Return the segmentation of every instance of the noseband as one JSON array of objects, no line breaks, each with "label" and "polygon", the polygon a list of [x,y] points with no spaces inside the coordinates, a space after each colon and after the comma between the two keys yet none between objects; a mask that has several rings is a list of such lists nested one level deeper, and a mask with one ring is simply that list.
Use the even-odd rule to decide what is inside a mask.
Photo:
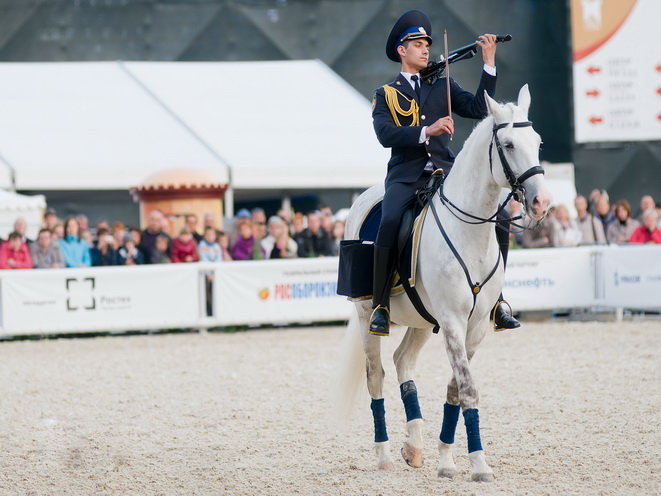
[{"label": "noseband", "polygon": [[[544,174],[544,169],[540,166],[534,166],[525,171],[517,178],[507,160],[501,143],[498,137],[497,131],[508,126],[510,123],[503,123],[499,124],[494,124],[492,140],[489,147],[489,160],[491,173],[493,174],[493,165],[492,156],[493,144],[495,143],[504,173],[510,185],[512,193],[516,200],[522,203],[524,199],[524,195],[525,189],[523,185],[524,181],[537,174]],[[531,121],[513,122],[511,125],[516,128],[533,126]]]}]

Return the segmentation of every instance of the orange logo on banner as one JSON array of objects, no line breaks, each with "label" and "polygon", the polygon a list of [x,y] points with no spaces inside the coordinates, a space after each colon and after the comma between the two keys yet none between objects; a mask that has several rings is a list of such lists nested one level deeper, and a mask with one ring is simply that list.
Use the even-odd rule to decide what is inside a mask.
[{"label": "orange logo on banner", "polygon": [[571,0],[571,15],[573,58],[575,62],[587,56],[599,48],[614,35],[626,20],[638,0]]}]

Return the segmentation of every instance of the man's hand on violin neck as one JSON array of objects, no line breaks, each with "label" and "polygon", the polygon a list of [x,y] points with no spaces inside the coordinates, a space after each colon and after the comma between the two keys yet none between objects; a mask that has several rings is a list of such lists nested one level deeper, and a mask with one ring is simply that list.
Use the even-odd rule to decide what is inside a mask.
[{"label": "man's hand on violin neck", "polygon": [[483,61],[486,64],[495,68],[496,39],[496,35],[490,34],[486,34],[479,36],[479,40],[476,41],[477,45],[481,47],[482,51]]},{"label": "man's hand on violin neck", "polygon": [[448,116],[439,119],[431,125],[427,127],[425,132],[427,136],[437,136],[444,133],[454,134],[454,123],[452,118]]}]

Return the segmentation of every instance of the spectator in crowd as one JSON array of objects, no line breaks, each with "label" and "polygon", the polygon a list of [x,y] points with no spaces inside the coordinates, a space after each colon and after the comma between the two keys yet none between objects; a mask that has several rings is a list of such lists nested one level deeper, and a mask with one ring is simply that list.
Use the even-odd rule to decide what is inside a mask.
[{"label": "spectator in crowd", "polygon": [[171,239],[166,233],[161,232],[161,233],[157,235],[154,241],[154,247],[151,253],[151,259],[150,263],[154,264],[171,263],[170,255],[170,251]]},{"label": "spectator in crowd", "polygon": [[658,217],[655,209],[651,208],[643,212],[643,223],[634,230],[629,240],[630,243],[647,244],[661,244],[661,228],[657,226]]},{"label": "spectator in crowd", "polygon": [[292,220],[292,211],[289,209],[282,208],[277,211],[276,215],[285,221],[286,225],[290,227]]},{"label": "spectator in crowd", "polygon": [[87,217],[83,214],[79,214],[75,217],[78,223],[79,229],[79,230],[82,234],[83,231],[89,230],[89,221]]},{"label": "spectator in crowd", "polygon": [[46,228],[42,228],[39,232],[36,242],[30,245],[30,253],[34,268],[60,268],[64,267],[64,260],[60,251],[58,243],[53,239],[53,235],[50,230]]},{"label": "spectator in crowd", "polygon": [[44,214],[44,218],[43,227],[51,232],[59,222],[55,209],[49,207]]},{"label": "spectator in crowd", "polygon": [[220,231],[217,224],[216,217],[213,213],[209,212],[208,212],[204,214],[203,221],[203,232],[207,227],[211,227],[215,229],[218,236],[219,234],[220,236]]},{"label": "spectator in crowd", "polygon": [[14,225],[14,231],[20,234],[23,242],[29,245],[34,242],[32,240],[27,238],[27,224],[24,218],[20,217],[15,220]]},{"label": "spectator in crowd", "polygon": [[[155,263],[163,263],[161,262],[153,262],[152,257],[156,251],[156,240],[161,235],[167,238],[168,242],[167,253],[168,262],[170,255],[169,250],[171,239],[169,235],[163,231],[164,220],[164,216],[160,210],[153,210],[148,214],[147,221],[147,227],[141,234],[142,238],[139,247],[143,253],[146,264]],[[163,255],[159,255],[159,260]]]},{"label": "spectator in crowd", "polygon": [[527,248],[540,248],[551,247],[553,246],[554,232],[554,223],[553,210],[552,208],[546,218],[542,220],[538,228],[534,229],[525,230],[522,237],[522,247]]},{"label": "spectator in crowd", "polygon": [[98,222],[96,226],[95,232],[98,239],[98,234],[99,230],[103,229],[109,232],[107,233],[110,233],[111,229],[111,227],[108,221],[104,220]]},{"label": "spectator in crowd", "polygon": [[331,256],[333,251],[332,246],[332,241],[328,232],[321,227],[321,215],[317,210],[308,214],[307,219],[307,223],[308,227],[298,234],[295,239],[298,245],[298,253],[299,257],[308,257]]},{"label": "spectator in crowd", "polygon": [[640,203],[639,224],[643,223],[643,215],[647,210],[656,208],[655,199],[650,195],[645,195],[641,197]]},{"label": "spectator in crowd", "polygon": [[256,239],[261,242],[265,238],[267,234],[267,228],[266,224],[267,220],[265,212],[262,208],[254,208],[251,213],[251,217],[253,226],[253,231]]},{"label": "spectator in crowd", "polygon": [[334,222],[331,230],[333,242],[332,247],[332,252],[334,256],[339,255],[340,243],[344,239],[345,227],[345,222],[339,220]]},{"label": "spectator in crowd", "polygon": [[596,212],[597,204],[603,192],[603,190],[598,189],[594,188],[590,193],[588,199],[588,205],[589,203],[588,211],[596,216]]},{"label": "spectator in crowd", "polygon": [[138,248],[142,243],[142,232],[139,228],[135,227],[130,227],[129,229],[129,233],[130,237]]},{"label": "spectator in crowd", "polygon": [[319,210],[320,214],[321,226],[328,234],[332,233],[333,227],[333,212],[329,206],[324,206]]},{"label": "spectator in crowd", "polygon": [[93,266],[110,266],[119,265],[120,263],[117,251],[114,246],[115,241],[108,229],[102,227],[97,229],[97,241],[95,246],[91,248],[91,257]]},{"label": "spectator in crowd", "polygon": [[218,238],[216,230],[214,227],[209,226],[204,230],[204,234],[197,247],[199,259],[200,262],[220,262],[224,261],[223,250],[218,242]]},{"label": "spectator in crowd", "polygon": [[569,213],[567,207],[562,204],[556,207],[553,219],[553,246],[558,247],[566,247],[577,246],[581,241],[581,232],[570,219]]},{"label": "spectator in crowd", "polygon": [[186,226],[190,231],[196,243],[198,243],[203,239],[203,235],[197,232],[198,226],[198,219],[197,215],[193,214],[188,214],[190,215],[186,215],[186,220],[185,222]]},{"label": "spectator in crowd", "polygon": [[128,234],[123,245],[123,246],[119,248],[118,253],[119,263],[122,265],[137,265],[144,264],[144,255],[138,247],[133,238]]},{"label": "spectator in crowd", "polygon": [[577,216],[575,220],[576,227],[581,231],[581,244],[585,244],[606,243],[606,238],[602,223],[595,218],[588,210],[588,202],[584,196],[578,196],[575,200],[575,207],[577,212]]},{"label": "spectator in crowd", "polygon": [[171,257],[171,261],[174,263],[182,263],[195,262],[199,259],[196,242],[191,232],[188,227],[183,227],[180,232],[180,235],[172,242]]},{"label": "spectator in crowd", "polygon": [[58,240],[60,250],[64,259],[66,267],[87,267],[91,266],[91,257],[89,244],[80,237],[80,229],[77,217],[70,217],[65,220],[64,229],[65,234],[64,238]]},{"label": "spectator in crowd", "polygon": [[616,220],[614,215],[611,210],[609,201],[609,197],[607,192],[603,191],[596,203],[596,217],[602,224],[604,233],[608,232],[608,227]]},{"label": "spectator in crowd", "polygon": [[0,250],[0,269],[28,269],[33,267],[32,261],[30,255],[27,244],[23,239],[21,233],[14,231],[9,236],[7,241],[2,243]]},{"label": "spectator in crowd", "polygon": [[230,248],[229,237],[224,231],[220,231],[218,235],[218,242],[220,246],[222,251],[223,261],[231,261],[233,260]]},{"label": "spectator in crowd", "polygon": [[290,231],[291,235],[295,238],[301,233],[302,233],[305,228],[305,217],[301,212],[296,212],[293,217],[292,224]]},{"label": "spectator in crowd", "polygon": [[631,205],[625,200],[620,200],[615,205],[614,210],[616,219],[617,220],[608,226],[607,237],[608,242],[615,243],[627,243],[636,228],[641,224],[631,217]]},{"label": "spectator in crowd", "polygon": [[272,216],[268,222],[269,235],[264,238],[261,242],[261,246],[265,254],[267,259],[286,258],[293,258],[297,257],[297,252],[298,248],[296,243],[289,235],[289,231],[288,227],[283,219],[277,216]]},{"label": "spectator in crowd", "polygon": [[128,234],[125,225],[120,221],[112,223],[112,234],[114,238],[114,245],[117,249],[123,246],[124,241]]},{"label": "spectator in crowd", "polygon": [[252,260],[263,259],[265,255],[260,244],[256,239],[254,235],[252,223],[250,219],[240,219],[238,226],[238,238],[232,248],[232,258],[235,260]]},{"label": "spectator in crowd", "polygon": [[90,230],[88,229],[89,230],[80,231],[80,238],[86,242],[91,249],[95,244],[94,239],[94,238]]},{"label": "spectator in crowd", "polygon": [[65,235],[64,232],[64,225],[60,223],[59,223],[53,228],[52,233],[54,238],[54,242],[56,240],[63,239]]}]

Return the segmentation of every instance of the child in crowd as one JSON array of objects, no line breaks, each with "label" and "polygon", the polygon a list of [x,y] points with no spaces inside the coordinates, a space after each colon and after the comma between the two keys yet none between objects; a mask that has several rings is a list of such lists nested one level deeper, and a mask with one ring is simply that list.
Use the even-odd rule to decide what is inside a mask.
[{"label": "child in crowd", "polygon": [[198,244],[198,250],[199,260],[202,262],[219,262],[223,261],[223,251],[220,245],[217,241],[217,234],[215,228],[208,226],[204,229],[203,237]]},{"label": "child in crowd", "polygon": [[28,250],[27,243],[22,240],[22,235],[18,232],[14,231],[8,236],[8,241],[4,242],[0,248],[0,269],[28,269],[33,267],[32,261]]},{"label": "child in crowd", "polygon": [[180,235],[173,242],[171,254],[171,259],[173,263],[197,262],[199,258],[197,250],[197,246],[191,231],[188,227],[181,228]]},{"label": "child in crowd", "polygon": [[120,264],[125,265],[137,265],[144,264],[144,256],[140,249],[137,246],[134,240],[130,235],[126,235],[124,244],[118,251],[119,260]]},{"label": "child in crowd", "polygon": [[218,235],[218,242],[221,248],[223,257],[223,261],[233,261],[230,248],[229,237],[224,231],[217,231]]},{"label": "child in crowd", "polygon": [[256,240],[253,229],[252,222],[248,219],[242,219],[239,223],[238,229],[239,237],[232,248],[232,256],[234,260],[251,260],[264,259],[264,253],[259,242]]},{"label": "child in crowd", "polygon": [[168,236],[164,234],[159,234],[155,240],[155,245],[154,249],[152,253],[151,263],[155,264],[162,263],[169,263],[171,262],[170,258],[168,254],[169,248],[169,244],[170,240]]}]

